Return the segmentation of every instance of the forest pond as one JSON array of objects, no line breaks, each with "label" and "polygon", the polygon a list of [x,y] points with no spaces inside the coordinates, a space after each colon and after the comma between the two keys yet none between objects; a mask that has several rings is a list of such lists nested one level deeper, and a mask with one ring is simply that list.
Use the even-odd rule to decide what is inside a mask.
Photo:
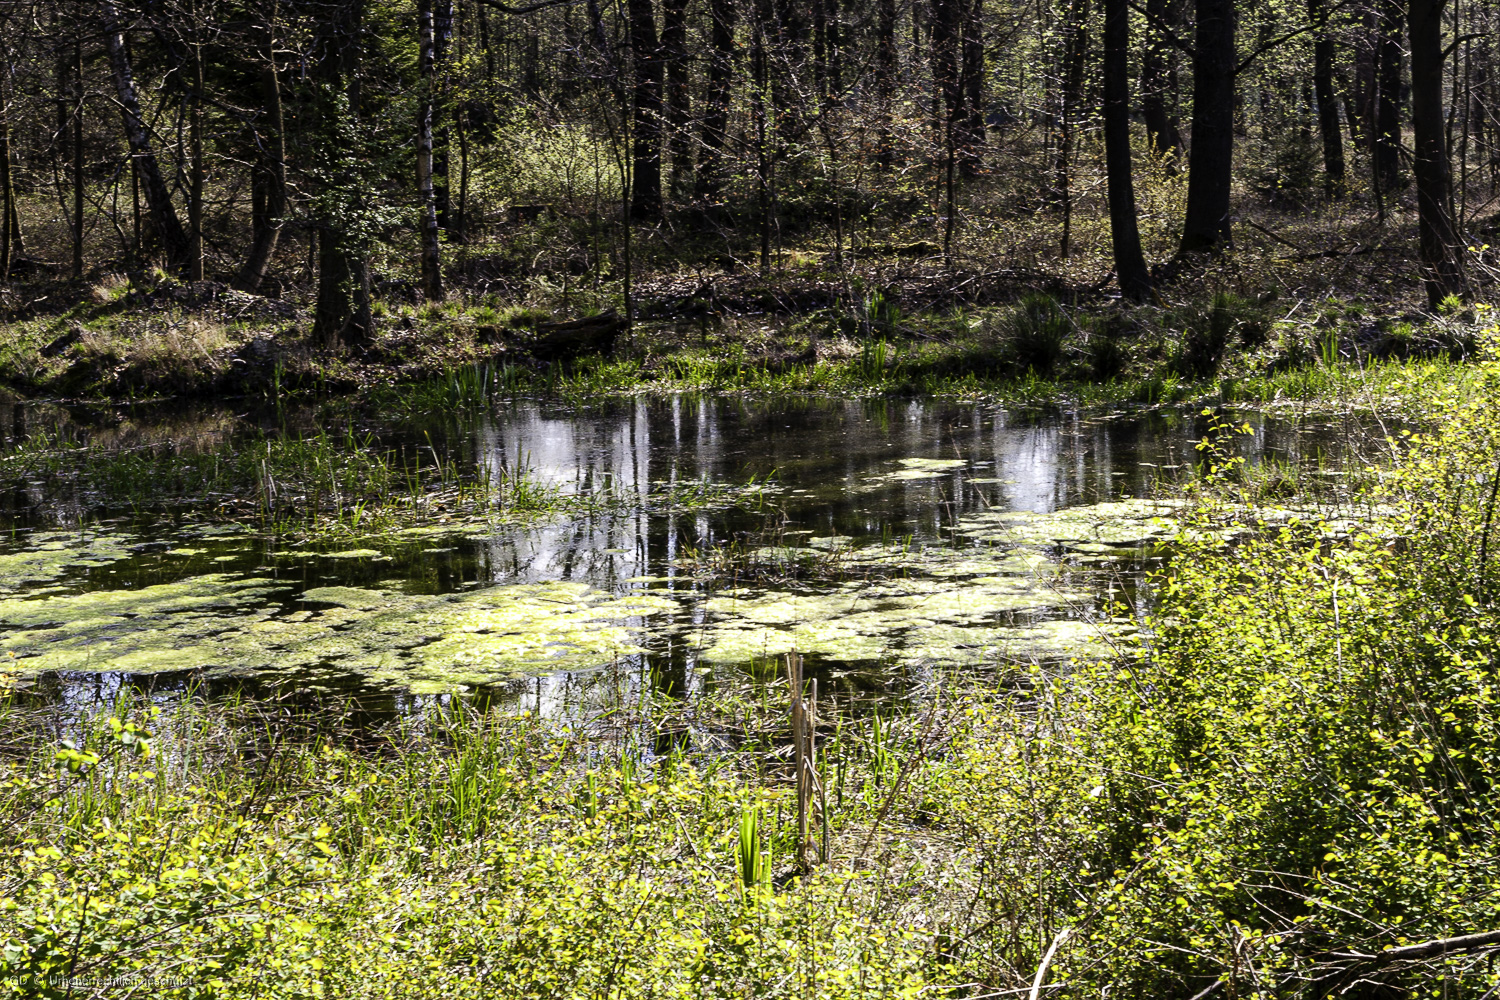
[{"label": "forest pond", "polygon": [[[516,520],[431,519],[365,538],[287,543],[250,519],[225,520],[206,502],[122,513],[38,479],[16,484],[0,509],[0,667],[29,698],[86,703],[133,684],[167,695],[185,689],[355,693],[377,713],[456,694],[553,714],[586,711],[651,689],[690,695],[716,683],[767,676],[781,654],[799,650],[826,691],[842,698],[905,698],[943,670],[1004,671],[1020,662],[1056,662],[1099,653],[1128,633],[1145,605],[1139,582],[1177,529],[1163,486],[1192,475],[1206,422],[1193,411],[1014,411],[990,405],[884,400],[753,400],[683,396],[584,409],[520,402],[462,421],[402,422],[362,429],[361,447],[398,442],[467,471],[524,468],[532,484],[561,496],[600,495],[609,501]],[[1237,415],[1255,429],[1237,442],[1251,463],[1269,459],[1338,474],[1348,428],[1252,414]],[[219,448],[249,429],[243,416],[196,413],[192,425],[220,427]],[[74,421],[66,432],[77,440],[98,433]],[[129,418],[137,434],[157,417],[137,413]]]}]

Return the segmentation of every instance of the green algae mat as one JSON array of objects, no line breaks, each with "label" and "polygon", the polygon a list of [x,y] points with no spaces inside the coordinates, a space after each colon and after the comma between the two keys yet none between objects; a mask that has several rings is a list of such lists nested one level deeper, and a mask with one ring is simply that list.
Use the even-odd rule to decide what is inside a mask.
[{"label": "green algae mat", "polygon": [[644,594],[613,598],[582,585],[562,583],[490,588],[427,598],[342,587],[318,588],[294,594],[270,580],[206,575],[167,585],[0,602],[0,626],[9,629],[1,641],[19,670],[119,671],[136,675],[198,669],[211,674],[274,674],[295,681],[335,673],[352,674],[372,683],[392,683],[419,693],[495,683],[523,674],[597,666],[639,650],[621,622],[661,612],[671,605]]},{"label": "green algae mat", "polygon": [[[1063,583],[1057,564],[1033,551],[995,546],[849,546],[846,538],[810,537],[806,546],[786,546],[786,558],[837,556],[850,573],[870,576],[811,587],[705,588],[679,576],[645,576],[613,592],[570,581],[469,586],[447,593],[415,594],[397,578],[372,586],[308,586],[264,573],[196,572],[165,582],[121,586],[115,577],[143,548],[132,535],[36,533],[25,547],[0,555],[0,565],[12,569],[0,598],[0,654],[22,678],[44,672],[114,672],[141,676],[191,671],[210,677],[249,675],[296,685],[347,680],[422,693],[459,691],[539,674],[595,669],[669,644],[688,649],[706,667],[743,664],[795,650],[846,663],[975,665],[1007,659],[1087,655],[1119,632],[1118,627],[1087,621],[1089,590]],[[192,545],[189,531],[180,544],[154,543],[159,560],[200,566],[240,557]],[[294,554],[296,558],[379,565],[391,560],[377,548]]]}]

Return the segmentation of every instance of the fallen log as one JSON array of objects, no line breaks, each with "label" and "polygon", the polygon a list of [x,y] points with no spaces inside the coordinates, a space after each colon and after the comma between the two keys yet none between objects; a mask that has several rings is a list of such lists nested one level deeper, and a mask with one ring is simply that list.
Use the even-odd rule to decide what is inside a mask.
[{"label": "fallen log", "polygon": [[617,337],[625,330],[626,321],[612,310],[595,316],[571,321],[542,323],[537,324],[529,346],[532,354],[540,360],[555,361],[597,354],[612,354]]}]

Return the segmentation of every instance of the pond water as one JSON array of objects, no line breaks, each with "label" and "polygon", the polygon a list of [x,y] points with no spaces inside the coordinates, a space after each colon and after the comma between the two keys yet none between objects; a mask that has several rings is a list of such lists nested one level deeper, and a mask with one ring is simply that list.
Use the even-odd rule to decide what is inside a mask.
[{"label": "pond water", "polygon": [[[1192,411],[1029,411],[928,401],[798,399],[768,401],[688,396],[580,409],[520,402],[461,420],[404,421],[371,428],[364,446],[407,444],[472,475],[526,468],[531,479],[565,495],[608,495],[609,502],[518,523],[433,520],[354,542],[287,544],[249,524],[216,517],[225,498],[122,513],[100,494],[33,476],[0,498],[0,666],[31,700],[87,704],[134,685],[170,697],[183,690],[356,694],[369,712],[400,712],[433,697],[466,696],[552,714],[588,712],[657,690],[688,696],[716,685],[772,676],[781,653],[801,651],[825,690],[842,699],[907,698],[948,669],[1004,676],[1020,661],[1059,661],[1106,652],[1144,608],[1140,582],[1174,529],[1161,486],[1192,475],[1207,422]],[[231,449],[256,423],[232,412],[67,414],[0,405],[0,426],[18,440],[44,433],[77,440],[167,437],[189,425],[213,448]],[[1338,470],[1349,428],[1241,414],[1256,431],[1237,440],[1245,456]],[[662,498],[689,496],[704,483],[727,485],[729,499],[704,508]]]}]

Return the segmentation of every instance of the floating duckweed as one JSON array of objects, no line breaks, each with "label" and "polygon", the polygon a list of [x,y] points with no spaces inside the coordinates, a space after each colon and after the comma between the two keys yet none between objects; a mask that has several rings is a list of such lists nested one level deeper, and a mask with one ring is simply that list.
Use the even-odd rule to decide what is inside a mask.
[{"label": "floating duckweed", "polygon": [[328,604],[346,608],[366,609],[380,606],[388,602],[386,596],[379,592],[344,586],[331,586],[308,589],[301,594],[299,600],[305,603]]},{"label": "floating duckweed", "polygon": [[199,524],[186,525],[177,530],[177,534],[182,537],[205,539],[223,538],[244,535],[250,533],[251,529],[243,524],[231,522],[225,523]]},{"label": "floating duckweed", "polygon": [[[906,662],[976,663],[994,658],[997,648],[1029,642],[1038,649],[1051,633],[1030,631],[1000,619],[1016,613],[1046,613],[1068,602],[1087,600],[1083,594],[1062,590],[1049,583],[1057,567],[1037,554],[939,548],[906,552],[887,545],[855,550],[855,555],[900,560],[919,575],[870,581],[851,581],[820,594],[742,589],[720,593],[701,604],[713,619],[697,633],[704,661],[733,662],[797,651],[848,661],[894,658]],[[1069,649],[1061,643],[1049,655],[1067,655]]]},{"label": "floating duckweed", "polygon": [[1173,501],[1131,499],[1070,508],[1046,513],[1019,511],[991,512],[964,517],[959,523],[959,534],[976,540],[1025,545],[1046,545],[1076,543],[1100,543],[1119,546],[1138,545],[1170,538],[1178,532],[1180,525],[1177,519],[1182,504]]},{"label": "floating duckweed", "polygon": [[25,538],[25,547],[17,551],[0,553],[0,594],[16,593],[26,586],[56,582],[73,569],[102,567],[133,556],[129,546],[136,539],[124,534],[92,531],[76,532],[36,532]]},{"label": "floating duckweed", "polygon": [[431,692],[487,684],[528,673],[595,667],[639,650],[624,622],[676,609],[676,604],[652,593],[615,598],[581,584],[559,583],[493,587],[433,597],[345,587],[313,588],[294,598],[287,587],[272,580],[208,575],[152,587],[0,602],[0,655],[10,654],[19,670],[105,670],[142,674],[194,669],[213,674],[277,674],[302,678],[321,669]]},{"label": "floating duckweed", "polygon": [[956,459],[907,458],[899,461],[900,469],[880,475],[867,478],[867,482],[876,483],[910,481],[934,478],[953,470],[966,467],[968,463],[964,460]]}]

